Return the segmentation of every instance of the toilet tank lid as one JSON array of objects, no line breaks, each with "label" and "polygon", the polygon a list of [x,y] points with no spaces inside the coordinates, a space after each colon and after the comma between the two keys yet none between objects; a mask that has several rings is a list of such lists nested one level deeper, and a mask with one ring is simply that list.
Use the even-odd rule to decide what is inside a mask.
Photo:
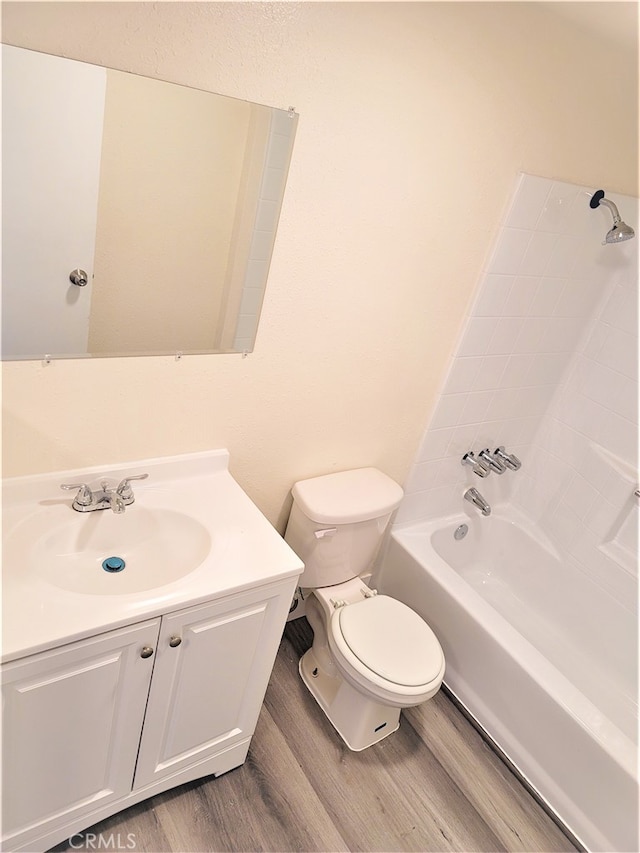
[{"label": "toilet tank lid", "polygon": [[371,467],[339,472],[300,481],[293,486],[292,493],[295,502],[303,513],[312,521],[323,524],[345,524],[369,520],[386,515],[396,509],[403,496],[403,490],[396,482],[376,468]]}]

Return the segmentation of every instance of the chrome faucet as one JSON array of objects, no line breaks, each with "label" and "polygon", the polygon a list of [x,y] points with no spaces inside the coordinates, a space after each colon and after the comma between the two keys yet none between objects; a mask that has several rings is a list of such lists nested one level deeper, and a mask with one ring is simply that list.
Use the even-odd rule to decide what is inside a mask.
[{"label": "chrome faucet", "polygon": [[518,470],[522,464],[518,457],[513,454],[506,453],[504,446],[499,446],[494,452],[494,458],[498,460],[508,468],[512,470]]},{"label": "chrome faucet", "polygon": [[507,469],[506,464],[498,456],[491,454],[487,447],[478,454],[479,459],[491,470],[499,474],[503,474]]},{"label": "chrome faucet", "polygon": [[479,509],[482,515],[486,517],[491,514],[491,508],[487,501],[483,497],[477,489],[471,487],[464,492],[463,498],[470,502]]},{"label": "chrome faucet", "polygon": [[126,505],[122,496],[116,491],[108,489],[106,483],[102,483],[103,491],[108,501],[110,509],[116,514],[120,514],[125,512]]},{"label": "chrome faucet", "polygon": [[462,465],[467,465],[471,466],[474,473],[483,478],[487,477],[490,472],[490,470],[484,460],[476,459],[473,452],[469,451],[463,455],[461,462]]},{"label": "chrome faucet", "polygon": [[86,483],[61,484],[60,488],[66,490],[79,489],[72,504],[73,509],[80,512],[88,512],[97,510],[110,509],[116,514],[124,513],[126,507],[134,502],[135,498],[130,484],[131,480],[142,480],[150,476],[146,473],[137,475],[133,475],[125,478],[115,488],[110,488],[107,480],[101,481],[99,490],[92,490]]}]

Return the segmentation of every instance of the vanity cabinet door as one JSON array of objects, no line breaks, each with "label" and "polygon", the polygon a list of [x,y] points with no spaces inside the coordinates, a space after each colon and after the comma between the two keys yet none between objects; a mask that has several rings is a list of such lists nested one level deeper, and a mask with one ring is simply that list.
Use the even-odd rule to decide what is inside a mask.
[{"label": "vanity cabinet door", "polygon": [[5,664],[2,668],[2,684],[4,741],[2,810],[3,822],[3,849],[11,850],[39,835],[44,825],[51,830],[130,793],[136,755],[155,656],[141,657],[143,647],[156,648],[160,619],[154,619]]},{"label": "vanity cabinet door", "polygon": [[198,763],[250,737],[254,731],[280,640],[291,597],[291,583],[274,587],[271,594],[264,588],[174,613],[163,617],[155,666],[136,771],[134,788],[139,788]]}]

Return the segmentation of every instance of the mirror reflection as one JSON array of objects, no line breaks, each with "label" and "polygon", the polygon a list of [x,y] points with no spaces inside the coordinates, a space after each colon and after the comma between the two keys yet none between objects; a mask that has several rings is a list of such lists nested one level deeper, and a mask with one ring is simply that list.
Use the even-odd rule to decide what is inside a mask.
[{"label": "mirror reflection", "polygon": [[6,45],[2,45],[3,161],[2,359],[222,352],[247,352],[253,349],[297,122],[297,114],[156,80]]}]

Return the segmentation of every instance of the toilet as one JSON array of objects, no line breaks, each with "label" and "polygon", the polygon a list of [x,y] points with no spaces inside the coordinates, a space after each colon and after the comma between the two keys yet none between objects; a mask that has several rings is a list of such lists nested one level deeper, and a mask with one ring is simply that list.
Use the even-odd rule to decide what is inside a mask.
[{"label": "toilet", "polygon": [[292,489],[293,503],[284,538],[306,565],[299,582],[305,594],[306,615],[314,634],[313,645],[299,661],[301,678],[349,749],[360,752],[398,729],[401,708],[420,704],[433,696],[441,686],[445,669],[444,653],[433,631],[415,611],[397,600],[370,589],[360,578],[372,565],[392,513],[403,497],[401,486],[376,468],[361,468],[298,481]]}]

